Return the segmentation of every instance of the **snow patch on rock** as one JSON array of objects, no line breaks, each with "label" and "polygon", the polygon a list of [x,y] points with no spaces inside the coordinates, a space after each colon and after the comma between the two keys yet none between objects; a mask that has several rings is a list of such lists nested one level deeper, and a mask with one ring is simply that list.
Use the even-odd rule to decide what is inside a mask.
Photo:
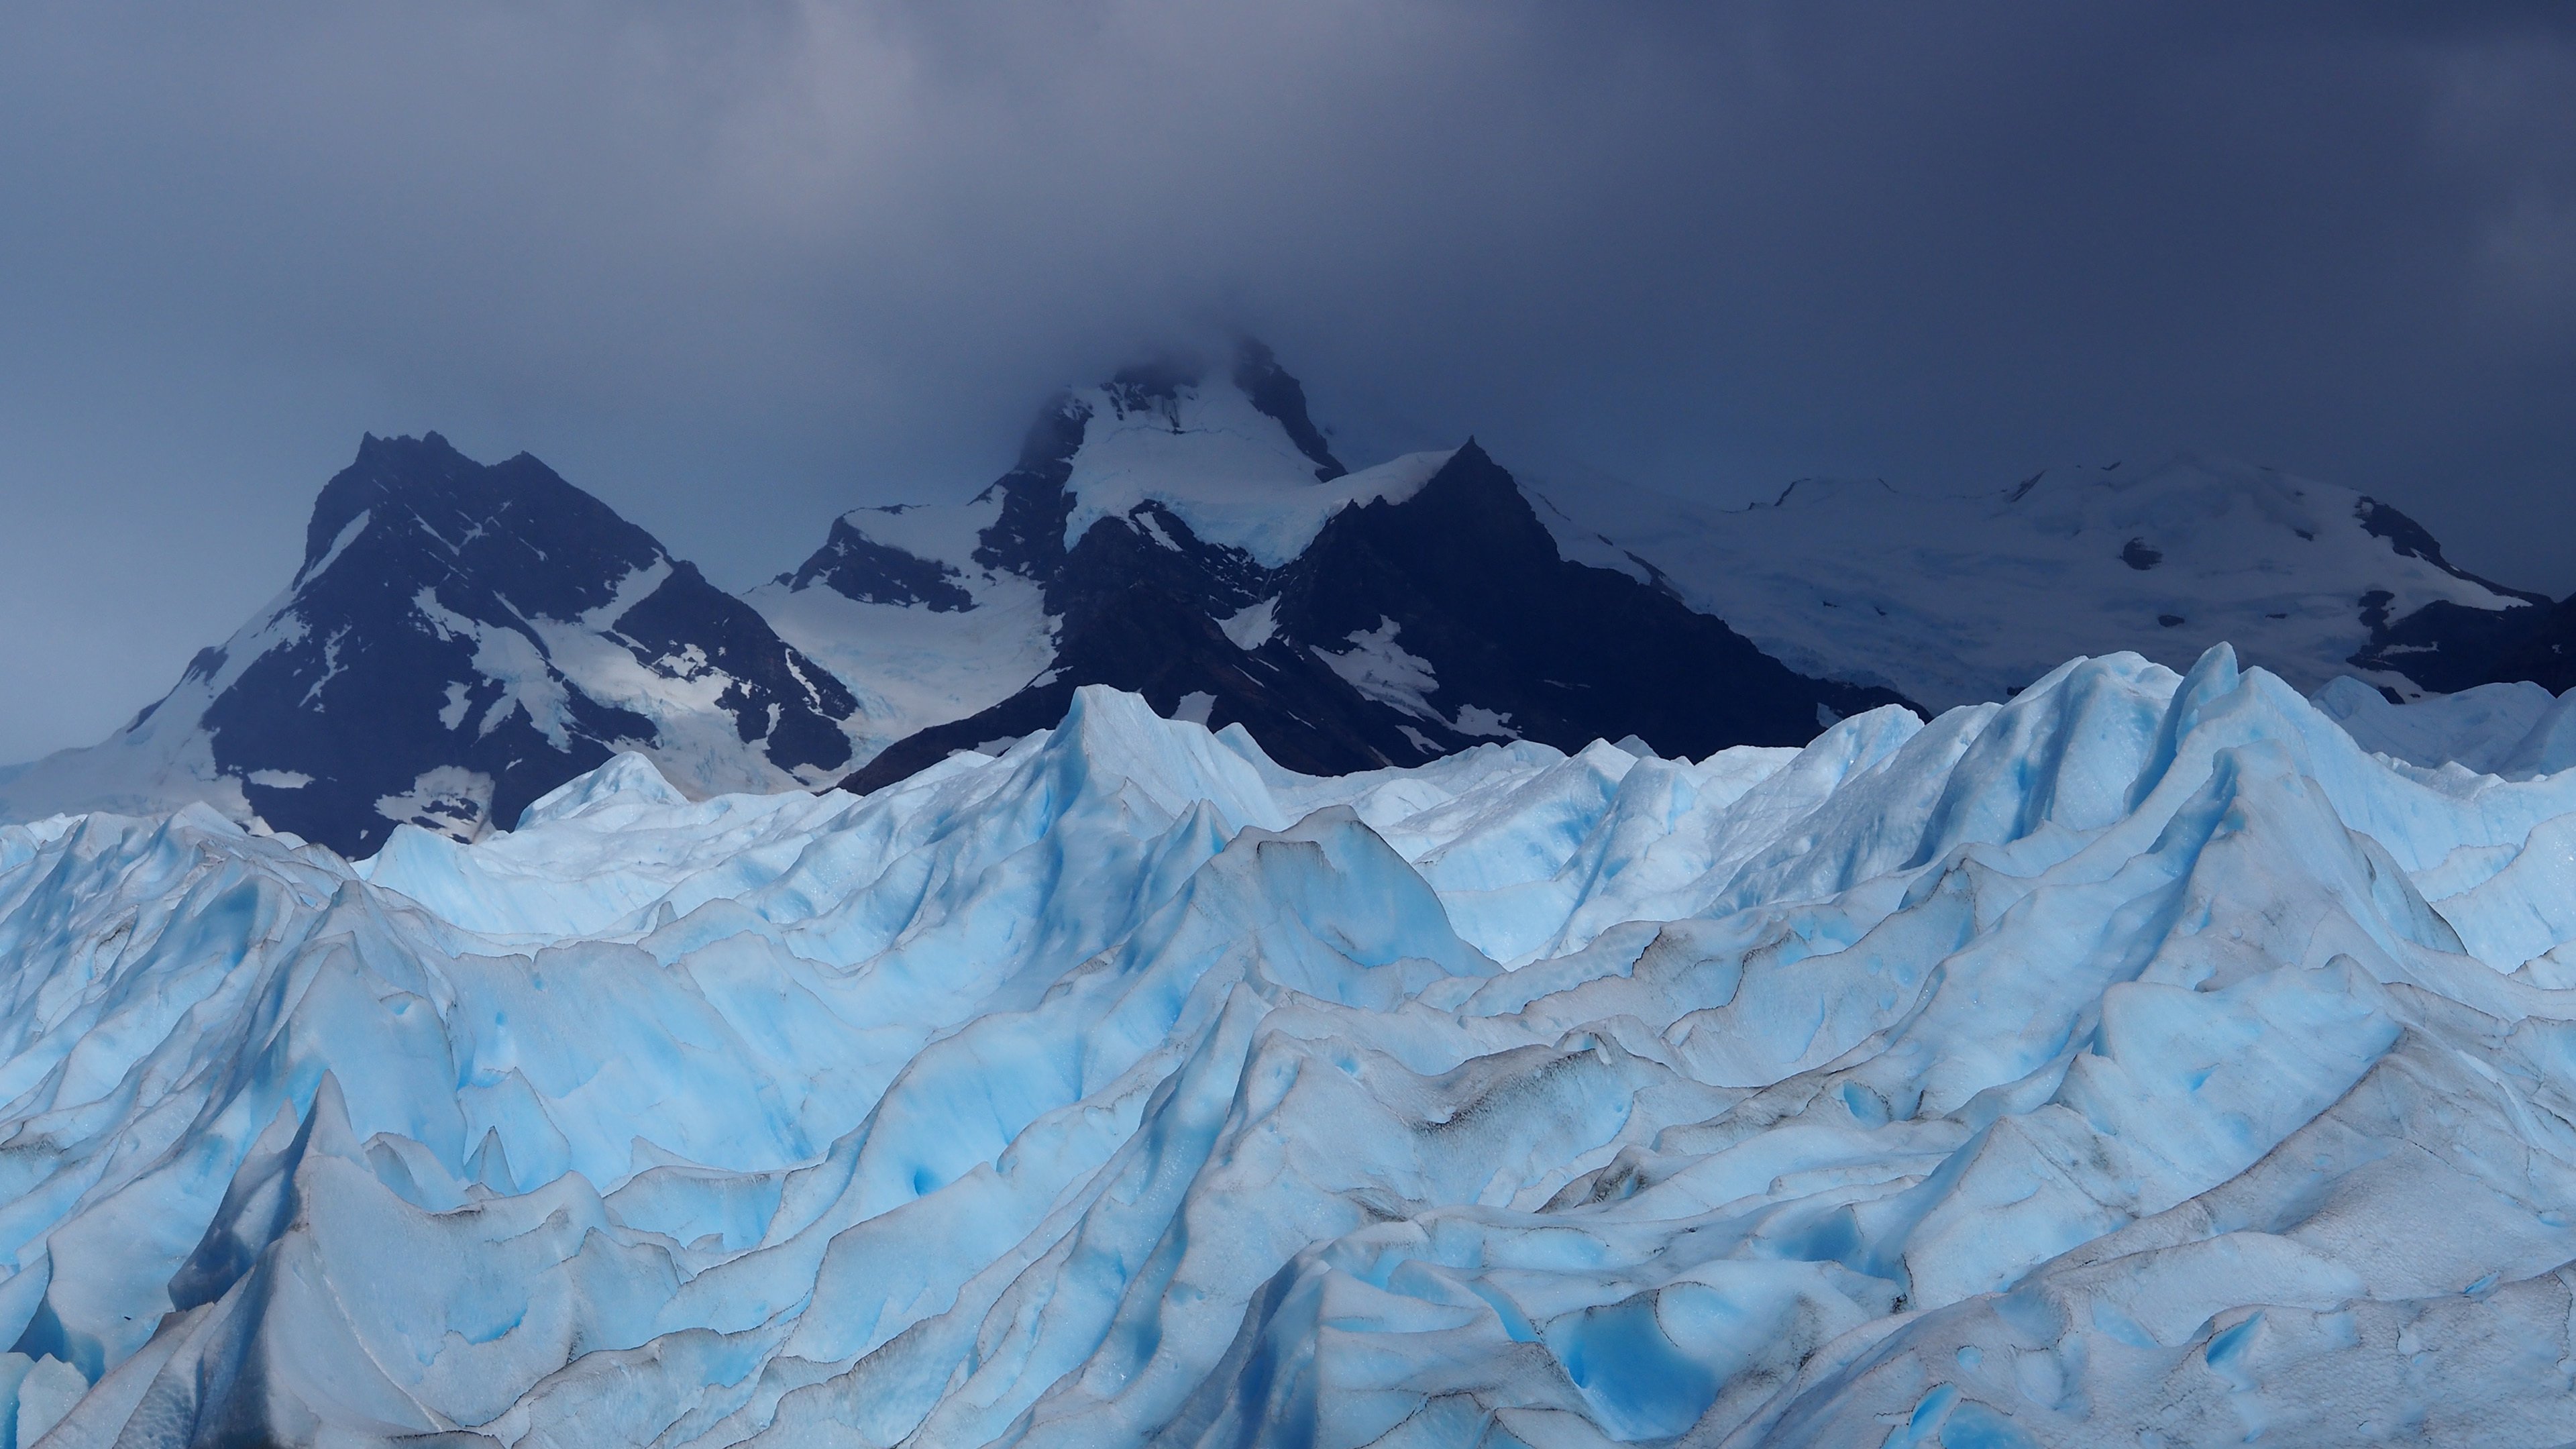
[{"label": "snow patch on rock", "polygon": [[1220,627],[1231,642],[1248,652],[1259,648],[1276,635],[1276,610],[1279,599],[1274,595],[1251,604],[1220,621]]}]

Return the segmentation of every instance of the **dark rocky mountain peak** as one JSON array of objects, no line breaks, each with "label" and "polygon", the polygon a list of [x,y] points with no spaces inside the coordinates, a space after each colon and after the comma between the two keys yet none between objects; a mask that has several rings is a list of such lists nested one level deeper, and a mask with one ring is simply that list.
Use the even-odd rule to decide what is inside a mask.
[{"label": "dark rocky mountain peak", "polygon": [[513,821],[528,802],[623,750],[639,750],[688,791],[785,788],[830,779],[850,762],[858,703],[844,684],[788,647],[756,612],[668,553],[651,535],[527,454],[486,466],[432,435],[367,439],[315,500],[303,561],[287,592],[218,648],[200,652],[171,693],[102,745],[49,758],[7,783],[6,808],[164,808],[193,798],[354,855],[370,854],[397,824],[412,823],[465,839]]},{"label": "dark rocky mountain peak", "polygon": [[1566,560],[1513,477],[1471,440],[1451,454],[1429,456],[1417,476],[1339,506],[1294,556],[1277,566],[1199,532],[1181,510],[1153,498],[1092,524],[1043,581],[1057,640],[1050,668],[1001,702],[894,742],[845,784],[863,792],[903,778],[951,753],[1053,726],[1083,684],[1107,684],[1142,695],[1159,710],[1211,726],[1243,725],[1277,763],[1322,775],[1417,762],[1482,742],[1529,738],[1573,751],[1596,739],[1640,738],[1664,753],[1702,755],[1731,744],[1803,744],[1836,718],[1900,700],[1894,693],[1802,677],[1650,582]]},{"label": "dark rocky mountain peak", "polygon": [[618,581],[669,556],[651,535],[525,452],[488,466],[465,457],[435,431],[419,437],[364,438],[357,458],[324,486],[308,523],[305,561],[297,582],[305,581],[362,518],[376,539],[369,552],[381,562],[400,554],[435,572],[453,567],[504,593],[523,611],[564,618],[607,604]]},{"label": "dark rocky mountain peak", "polygon": [[1528,739],[1575,750],[1595,739],[1639,738],[1666,752],[1697,754],[1738,743],[1802,744],[1837,717],[1898,700],[1896,693],[1800,675],[1682,600],[1663,577],[1628,554],[1610,568],[1568,559],[1515,478],[1474,442],[1352,473],[1331,452],[1296,379],[1257,341],[1241,341],[1222,364],[1182,351],[1124,367],[1101,386],[1066,391],[1040,413],[1015,468],[962,507],[845,514],[817,554],[754,600],[807,653],[833,662],[853,685],[913,705],[915,728],[887,736],[849,786],[869,790],[965,749],[1053,726],[1082,685],[1105,684],[1142,694],[1158,709],[1214,727],[1242,724],[1281,765],[1321,774],[1413,763],[1482,742]]}]

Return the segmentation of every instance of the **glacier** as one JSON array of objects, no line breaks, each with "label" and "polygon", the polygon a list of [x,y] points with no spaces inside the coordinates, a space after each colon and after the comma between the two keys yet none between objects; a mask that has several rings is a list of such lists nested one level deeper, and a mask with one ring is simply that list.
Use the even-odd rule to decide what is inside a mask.
[{"label": "glacier", "polygon": [[1808,744],[1667,761],[1638,744],[1487,744],[1416,767],[1318,779],[1278,768],[1239,726],[1215,732],[1090,686],[1058,728],[964,752],[878,792],[684,797],[640,755],[619,755],[474,844],[404,825],[360,862],[203,807],[0,826],[0,1449],[218,1444],[1376,1446],[2567,1443],[2576,1424],[2576,788],[2548,700],[2500,697],[2398,729],[2348,693],[2316,702],[2218,646],[2181,674],[2131,653],[2069,661],[2001,705],[1855,714]]}]

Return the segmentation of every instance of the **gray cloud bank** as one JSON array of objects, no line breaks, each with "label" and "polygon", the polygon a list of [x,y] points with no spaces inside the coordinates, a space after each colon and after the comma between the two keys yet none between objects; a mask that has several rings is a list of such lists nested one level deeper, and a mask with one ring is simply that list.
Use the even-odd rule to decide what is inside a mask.
[{"label": "gray cloud bank", "polygon": [[532,450],[736,586],[793,563],[846,506],[961,493],[999,471],[1044,392],[1164,337],[1240,325],[1271,339],[1355,460],[1480,434],[1505,461],[1588,467],[1680,495],[1735,502],[1805,473],[1875,474],[1928,487],[2006,482],[2041,465],[2201,448],[2369,488],[2421,517],[2473,568],[2564,593],[2576,574],[2576,14],[2563,5],[1790,3],[1722,5],[1146,0],[1078,4],[282,3],[233,7],[29,0],[0,9],[0,682],[0,760],[100,736],[288,578],[310,496],[368,431],[442,430],[482,457]]}]

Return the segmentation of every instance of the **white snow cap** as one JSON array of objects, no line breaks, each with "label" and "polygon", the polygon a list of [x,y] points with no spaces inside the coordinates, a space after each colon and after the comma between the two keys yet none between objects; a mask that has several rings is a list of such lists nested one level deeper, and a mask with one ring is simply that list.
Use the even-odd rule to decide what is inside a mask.
[{"label": "white snow cap", "polygon": [[1302,554],[1332,515],[1353,504],[1408,499],[1455,455],[1455,449],[1414,453],[1321,483],[1314,460],[1301,451],[1278,420],[1260,411],[1237,385],[1218,374],[1143,404],[1116,387],[1082,389],[1072,394],[1072,405],[1089,413],[1067,486],[1075,501],[1062,538],[1068,549],[1102,517],[1123,517],[1149,499],[1169,507],[1203,540],[1244,550],[1265,567],[1278,568]]}]

